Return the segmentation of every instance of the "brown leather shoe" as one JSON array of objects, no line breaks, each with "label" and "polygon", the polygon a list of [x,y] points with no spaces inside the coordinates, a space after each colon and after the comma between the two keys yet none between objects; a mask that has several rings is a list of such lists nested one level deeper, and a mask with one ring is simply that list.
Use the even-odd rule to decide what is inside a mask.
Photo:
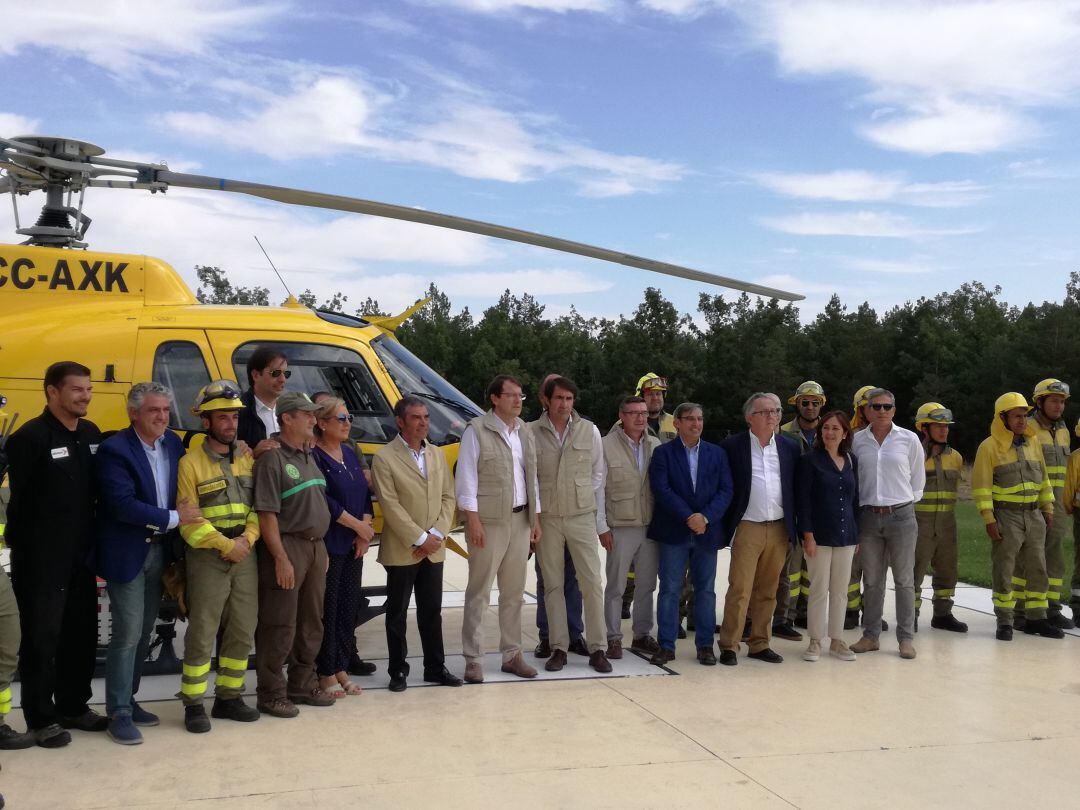
[{"label": "brown leather shoe", "polygon": [[509,661],[502,664],[501,671],[508,673],[524,678],[534,678],[537,674],[537,670],[533,667],[526,663],[520,651]]},{"label": "brown leather shoe", "polygon": [[288,698],[295,704],[301,704],[319,707],[326,707],[335,705],[336,701],[334,697],[330,692],[319,687],[314,687],[307,693],[291,695]]},{"label": "brown leather shoe", "polygon": [[558,649],[554,649],[550,657],[545,664],[545,670],[552,672],[562,670],[567,662],[567,655],[565,651]]},{"label": "brown leather shoe", "polygon": [[874,651],[878,651],[880,649],[878,641],[870,637],[864,635],[861,639],[849,648],[853,651],[858,654]]},{"label": "brown leather shoe", "polygon": [[654,637],[646,636],[638,637],[634,638],[631,647],[632,651],[651,655],[656,653],[660,648],[658,643]]},{"label": "brown leather shoe", "polygon": [[901,658],[906,659],[912,659],[916,658],[916,651],[911,641],[906,640],[899,642],[899,653]]},{"label": "brown leather shoe", "polygon": [[649,663],[658,666],[664,666],[669,662],[675,659],[675,651],[664,648],[659,648],[650,659]]},{"label": "brown leather shoe", "polygon": [[607,658],[617,660],[622,659],[623,655],[623,648],[620,640],[614,639],[608,642],[607,653],[606,651]]},{"label": "brown leather shoe", "polygon": [[608,673],[612,672],[612,665],[602,650],[598,650],[590,654],[589,659],[589,665],[596,671],[600,673]]},{"label": "brown leather shoe", "polygon": [[[463,677],[465,682],[475,684],[482,683],[484,679],[482,665],[478,662],[467,662]],[[503,666],[505,671],[506,665]]]}]

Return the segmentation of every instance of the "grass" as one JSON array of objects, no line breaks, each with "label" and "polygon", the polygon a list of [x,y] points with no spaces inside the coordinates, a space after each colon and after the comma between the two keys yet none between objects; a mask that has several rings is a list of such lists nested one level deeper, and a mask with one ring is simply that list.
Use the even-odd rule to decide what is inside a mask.
[{"label": "grass", "polygon": [[[959,501],[956,508],[958,535],[958,567],[959,581],[991,588],[990,540],[985,531],[983,520],[971,501]],[[1064,592],[1068,591],[1071,578],[1074,558],[1074,539],[1071,529],[1064,538],[1064,557],[1066,564]],[[1067,595],[1063,601],[1068,602]]]}]

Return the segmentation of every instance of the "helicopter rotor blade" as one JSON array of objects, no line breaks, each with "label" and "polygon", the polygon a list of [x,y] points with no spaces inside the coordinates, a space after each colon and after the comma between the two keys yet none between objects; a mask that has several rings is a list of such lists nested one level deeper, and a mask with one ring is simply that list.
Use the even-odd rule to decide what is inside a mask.
[{"label": "helicopter rotor blade", "polygon": [[419,223],[477,234],[574,254],[677,277],[734,289],[761,296],[790,301],[802,300],[804,296],[791,292],[617,251],[537,233],[425,210],[349,197],[241,181],[180,173],[159,169],[152,172],[153,181],[162,182],[171,186],[242,193],[287,204],[358,213]]}]

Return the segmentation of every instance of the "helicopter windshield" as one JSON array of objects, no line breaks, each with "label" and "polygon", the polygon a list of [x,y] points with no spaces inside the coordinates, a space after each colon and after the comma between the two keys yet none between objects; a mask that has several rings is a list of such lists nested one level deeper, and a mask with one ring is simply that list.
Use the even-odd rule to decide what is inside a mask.
[{"label": "helicopter windshield", "polygon": [[383,335],[372,341],[371,346],[402,394],[412,394],[427,401],[430,418],[429,442],[439,445],[459,441],[469,420],[483,414],[482,410],[399,342]]}]

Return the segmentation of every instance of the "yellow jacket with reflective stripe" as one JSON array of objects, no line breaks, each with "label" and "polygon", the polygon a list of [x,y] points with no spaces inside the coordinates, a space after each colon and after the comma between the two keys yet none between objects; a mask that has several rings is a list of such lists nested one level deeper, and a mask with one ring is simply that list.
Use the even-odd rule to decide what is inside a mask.
[{"label": "yellow jacket with reflective stripe", "polygon": [[251,455],[236,456],[230,465],[227,458],[214,453],[205,442],[200,448],[183,456],[179,463],[177,502],[197,503],[203,516],[198,522],[180,526],[180,533],[188,545],[197,548],[213,548],[226,556],[234,547],[235,541],[221,532],[233,534],[238,527],[243,527],[241,534],[252,545],[259,539],[259,525],[257,513],[252,510],[253,486],[252,472],[254,461]]},{"label": "yellow jacket with reflective stripe", "polygon": [[[916,512],[954,512],[957,495],[957,488],[963,472],[963,459],[960,453],[947,445],[938,456],[928,456],[925,463],[926,479],[922,500],[917,503],[914,508]],[[940,463],[940,475],[937,469]]]},{"label": "yellow jacket with reflective stripe", "polygon": [[993,510],[997,508],[1015,508],[1035,504],[1044,512],[1052,514],[1054,501],[1053,491],[1047,478],[1040,445],[1035,439],[1034,429],[1030,420],[1026,431],[1022,458],[1013,445],[1013,433],[996,416],[991,424],[991,435],[979,445],[972,471],[972,494],[976,507],[987,524],[996,522]]},{"label": "yellow jacket with reflective stripe", "polygon": [[1042,448],[1048,477],[1056,498],[1061,499],[1065,482],[1067,461],[1071,444],[1071,438],[1070,433],[1064,422],[1060,420],[1051,428],[1043,428],[1034,417],[1030,421],[1034,425],[1036,438]]},{"label": "yellow jacket with reflective stripe", "polygon": [[1063,505],[1070,514],[1080,507],[1080,448],[1070,454],[1068,458],[1063,495]]},{"label": "yellow jacket with reflective stripe", "polygon": [[4,540],[6,529],[6,505],[9,498],[9,491],[7,485],[6,475],[0,483],[0,549],[4,548]]}]

